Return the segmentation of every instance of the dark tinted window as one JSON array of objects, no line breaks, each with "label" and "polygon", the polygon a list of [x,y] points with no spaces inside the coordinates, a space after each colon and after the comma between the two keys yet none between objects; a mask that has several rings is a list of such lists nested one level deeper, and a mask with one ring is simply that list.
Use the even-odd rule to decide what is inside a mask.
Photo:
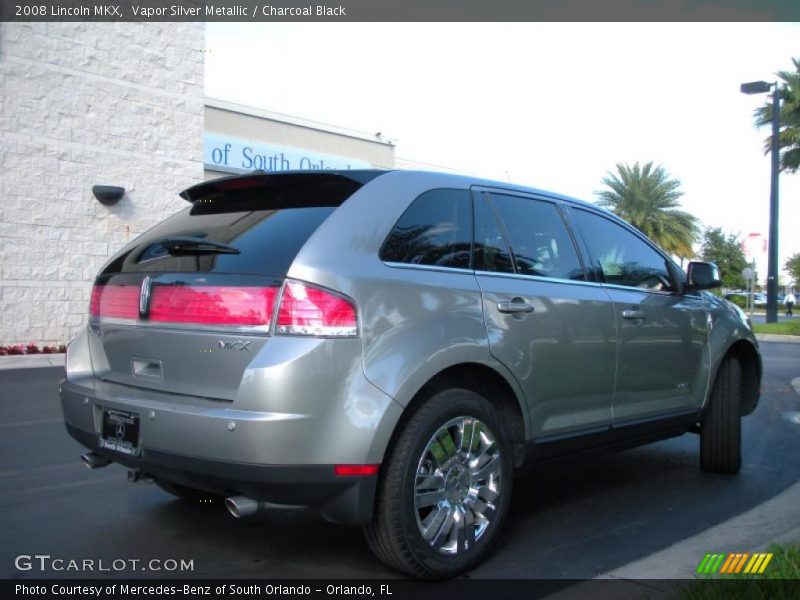
[{"label": "dark tinted window", "polygon": [[601,216],[577,208],[572,213],[583,238],[586,242],[596,269],[599,269],[605,281],[612,284],[655,290],[665,290],[669,288],[669,277],[664,257],[654,250],[651,246],[623,227]]},{"label": "dark tinted window", "polygon": [[384,244],[380,256],[383,261],[390,262],[440,266],[469,269],[472,233],[471,203],[468,190],[439,189],[426,192],[417,198],[401,217]]},{"label": "dark tinted window", "polygon": [[[133,272],[203,272],[284,276],[301,248],[331,213],[366,182],[378,176],[378,172],[354,172],[353,177],[331,172],[321,173],[269,174],[226,178],[204,182],[184,191],[181,195],[192,200],[191,207],[158,224],[120,251],[104,268],[101,274]],[[231,254],[201,252],[193,254],[168,252],[169,240],[177,237],[188,237],[233,247],[239,253]]]},{"label": "dark tinted window", "polygon": [[[308,207],[196,215],[188,208],[148,231],[114,258],[103,270],[103,274],[121,272],[206,272],[284,276],[300,249],[319,226],[335,209],[334,207]],[[198,238],[228,245],[240,250],[239,254],[210,254],[170,256],[159,241],[176,236]]]},{"label": "dark tinted window", "polygon": [[512,273],[514,269],[508,247],[497,222],[494,211],[483,193],[476,197],[474,205],[475,219],[474,266],[475,270]]},{"label": "dark tinted window", "polygon": [[491,199],[503,223],[513,255],[516,272],[521,274],[566,279],[584,280],[583,271],[572,240],[560,215],[556,206],[551,203],[523,197],[500,194],[491,194]]}]

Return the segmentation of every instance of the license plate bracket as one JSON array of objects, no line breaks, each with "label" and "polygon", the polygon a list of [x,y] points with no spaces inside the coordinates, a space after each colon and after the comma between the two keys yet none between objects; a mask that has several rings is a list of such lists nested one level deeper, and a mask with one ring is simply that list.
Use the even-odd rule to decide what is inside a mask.
[{"label": "license plate bracket", "polygon": [[139,415],[124,411],[109,409],[102,409],[102,421],[101,434],[99,442],[101,447],[107,449],[131,456],[137,456],[139,452],[139,426],[140,420]]}]

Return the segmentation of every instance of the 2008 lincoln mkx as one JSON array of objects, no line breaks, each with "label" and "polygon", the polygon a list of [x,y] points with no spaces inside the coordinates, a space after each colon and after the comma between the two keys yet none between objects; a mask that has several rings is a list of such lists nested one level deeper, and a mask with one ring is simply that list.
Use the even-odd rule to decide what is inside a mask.
[{"label": "2008 lincoln mkx", "polygon": [[762,366],[757,343],[744,312],[706,290],[720,285],[713,263],[690,262],[686,272],[636,229],[596,205],[510,184],[428,172],[352,170],[243,175],[205,182],[181,192],[188,206],[126,246],[103,267],[92,290],[88,325],[69,345],[61,399],[68,432],[90,450],[82,458],[91,469],[113,462],[128,466],[131,480],[147,478],[180,498],[223,497],[231,514],[241,518],[273,504],[312,506],[329,520],[363,526],[369,545],[387,565],[419,578],[451,577],[474,567],[489,552],[507,513],[515,471],[527,463],[639,445],[690,432],[699,433],[699,463],[704,471],[737,473],[741,463],[741,419],[757,406]]}]

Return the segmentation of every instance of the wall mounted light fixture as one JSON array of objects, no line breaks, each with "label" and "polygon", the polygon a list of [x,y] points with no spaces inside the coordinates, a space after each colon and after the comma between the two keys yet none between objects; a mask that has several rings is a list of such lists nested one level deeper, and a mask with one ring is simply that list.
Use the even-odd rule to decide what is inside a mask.
[{"label": "wall mounted light fixture", "polygon": [[125,188],[123,187],[103,185],[93,185],[92,190],[93,194],[100,203],[107,206],[113,205],[121,199],[125,193]]}]

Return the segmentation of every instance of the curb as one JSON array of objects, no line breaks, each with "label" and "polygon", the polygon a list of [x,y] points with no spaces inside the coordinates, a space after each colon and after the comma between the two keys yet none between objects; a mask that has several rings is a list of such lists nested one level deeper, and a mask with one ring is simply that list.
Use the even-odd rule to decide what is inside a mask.
[{"label": "curb", "polygon": [[614,584],[605,591],[613,591],[613,595],[601,596],[611,598],[675,598],[677,580],[686,581],[677,586],[689,584],[696,579],[696,569],[705,553],[716,551],[764,551],[774,543],[789,544],[800,541],[800,513],[796,508],[800,502],[800,481],[772,498],[746,512],[653,554],[598,576],[593,580],[578,584],[547,596],[545,600],[571,600],[597,594],[596,580],[610,580]]},{"label": "curb", "polygon": [[4,370],[36,368],[64,367],[65,361],[65,354],[45,354],[8,356],[0,357],[0,370]]},{"label": "curb", "polygon": [[770,342],[793,343],[800,343],[800,336],[792,335],[771,334],[765,333],[756,333],[755,335],[756,339],[760,342]]},{"label": "curb", "polygon": [[705,553],[715,551],[748,551],[764,549],[779,539],[784,543],[793,543],[800,540],[800,511],[796,510],[800,502],[800,481],[750,510],[654,554],[599,576],[599,578],[632,579],[693,579],[698,565]]},{"label": "curb", "polygon": [[[669,547],[600,575],[594,579],[572,586],[547,596],[545,600],[580,600],[589,595],[601,600],[636,599],[643,598],[673,600],[680,589],[696,580],[696,568],[705,553],[715,551],[765,551],[773,544],[787,545],[800,542],[800,511],[796,510],[800,502],[800,482],[796,482],[775,496],[745,512],[689,538],[684,539]],[[791,387],[800,395],[800,376],[791,380]],[[598,588],[595,580],[605,580],[608,585]]]}]

